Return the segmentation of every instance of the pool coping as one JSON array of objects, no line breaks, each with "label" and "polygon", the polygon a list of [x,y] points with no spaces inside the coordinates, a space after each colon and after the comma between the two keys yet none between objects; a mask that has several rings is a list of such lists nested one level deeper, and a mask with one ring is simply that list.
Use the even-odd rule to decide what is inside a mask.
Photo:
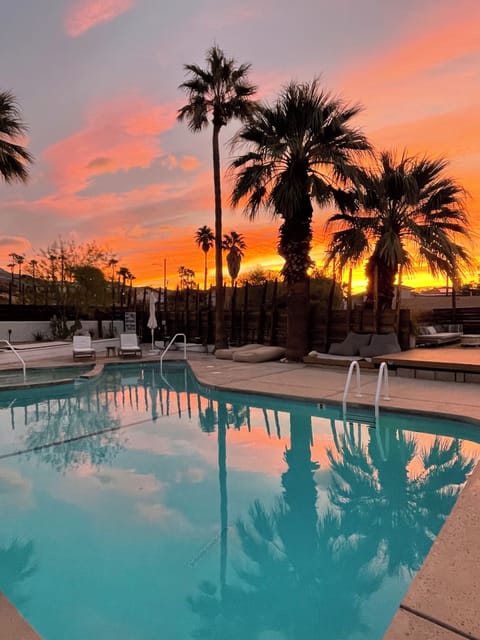
[{"label": "pool coping", "polygon": [[[383,640],[458,640],[466,638],[480,640],[480,608],[478,601],[480,590],[480,509],[480,465],[477,465],[464,487],[421,568],[412,582],[397,611],[385,635]],[[342,404],[345,370],[334,371],[330,368],[311,367],[303,363],[283,363],[275,362],[252,364],[218,360],[208,354],[190,354],[187,363],[198,382],[212,389],[270,395],[282,398],[323,403]],[[464,422],[480,427],[478,415],[478,384],[445,382],[436,380],[419,380],[400,377],[395,379],[395,392],[391,394],[388,409],[382,404],[383,410],[395,410],[421,413]],[[0,640],[10,628],[8,624],[26,624],[28,628],[24,635],[7,634],[7,639],[41,640],[11,603],[0,593]],[[377,371],[365,370],[362,374],[362,401],[349,402],[349,406],[373,409],[374,404]],[[152,362],[159,359],[146,357],[136,363]],[[94,377],[100,374],[104,364],[100,364],[98,370]],[[173,360],[180,359],[172,353]]]},{"label": "pool coping", "polygon": [[8,599],[4,594],[0,592],[0,617],[1,623],[0,636],[0,640],[42,640],[18,610]]}]

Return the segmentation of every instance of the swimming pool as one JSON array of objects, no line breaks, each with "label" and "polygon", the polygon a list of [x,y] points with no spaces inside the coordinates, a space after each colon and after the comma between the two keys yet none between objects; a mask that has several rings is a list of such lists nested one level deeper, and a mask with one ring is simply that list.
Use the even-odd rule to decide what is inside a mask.
[{"label": "swimming pool", "polygon": [[368,414],[344,423],[338,408],[272,398],[215,392],[199,386],[182,363],[169,364],[161,376],[157,365],[108,366],[100,378],[76,385],[0,392],[0,588],[46,640],[92,638],[142,640],[192,637],[273,640],[304,638],[381,638],[415,572],[419,568],[479,453],[478,431],[468,426],[398,414],[383,416],[379,429],[370,428]]}]

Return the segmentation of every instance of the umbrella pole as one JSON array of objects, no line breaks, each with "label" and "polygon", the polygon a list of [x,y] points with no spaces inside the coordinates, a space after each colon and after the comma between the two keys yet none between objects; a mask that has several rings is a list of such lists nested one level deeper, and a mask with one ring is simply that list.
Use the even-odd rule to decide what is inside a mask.
[{"label": "umbrella pole", "polygon": [[151,329],[151,349],[149,353],[151,355],[157,354],[159,352],[155,349],[154,342],[154,329]]}]

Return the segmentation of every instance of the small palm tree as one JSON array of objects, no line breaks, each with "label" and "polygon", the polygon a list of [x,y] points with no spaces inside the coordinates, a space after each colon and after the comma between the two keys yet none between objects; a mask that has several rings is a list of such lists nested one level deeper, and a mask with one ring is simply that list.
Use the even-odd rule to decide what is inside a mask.
[{"label": "small palm tree", "polygon": [[222,245],[223,250],[227,252],[227,257],[226,257],[229,274],[231,278],[231,283],[233,287],[239,273],[242,259],[244,255],[244,251],[247,247],[244,236],[232,230],[229,234],[225,234]]},{"label": "small palm tree", "polygon": [[28,151],[22,146],[14,142],[14,140],[26,134],[27,128],[22,120],[19,108],[12,93],[7,92],[0,92],[0,174],[6,183],[10,183],[16,181],[25,182],[28,177],[27,164],[32,162],[32,157]]},{"label": "small palm tree", "polygon": [[327,225],[334,230],[328,252],[330,260],[338,256],[342,266],[351,260],[358,262],[368,256],[366,271],[369,283],[366,297],[371,303],[378,300],[378,311],[391,308],[394,295],[394,282],[400,270],[411,269],[413,264],[412,249],[425,261],[433,275],[445,274],[452,278],[457,277],[461,264],[467,264],[469,260],[467,250],[457,242],[456,236],[468,237],[468,224],[465,206],[465,191],[451,178],[443,174],[448,162],[442,159],[434,160],[423,157],[410,157],[404,154],[398,159],[392,152],[382,152],[374,168],[359,172],[357,186],[357,200],[354,208],[345,209],[329,218]]},{"label": "small palm tree", "polygon": [[207,287],[208,263],[207,258],[209,250],[213,247],[214,243],[215,237],[210,227],[205,225],[199,228],[198,228],[195,234],[195,240],[197,245],[201,248],[204,253],[204,291]]},{"label": "small palm tree", "polygon": [[334,203],[342,207],[350,197],[345,190],[356,173],[355,166],[361,152],[370,151],[370,146],[363,134],[351,126],[350,121],[361,109],[357,106],[347,106],[341,100],[333,98],[319,88],[318,80],[308,84],[292,83],[284,89],[274,106],[262,106],[243,127],[234,140],[235,145],[247,146],[247,151],[234,162],[232,167],[238,171],[231,202],[235,205],[244,200],[246,213],[253,221],[262,206],[283,220],[279,233],[278,252],[286,260],[282,272],[287,284],[287,359],[300,360],[308,349],[307,337],[309,300],[308,273],[313,264],[310,255],[312,232],[313,203],[323,206]]},{"label": "small palm tree", "polygon": [[220,130],[234,118],[244,120],[249,117],[257,105],[251,99],[257,88],[248,82],[249,64],[243,64],[237,67],[234,59],[228,59],[220,48],[214,46],[207,52],[206,61],[207,65],[204,70],[196,64],[185,65],[185,69],[190,75],[190,79],[180,85],[181,89],[185,91],[188,97],[188,103],[177,112],[179,121],[187,120],[189,127],[193,132],[197,132],[208,126],[208,115],[212,115],[213,135],[212,139],[215,206],[215,284],[216,299],[215,322],[215,344],[217,349],[225,346],[224,325],[224,306],[222,264],[222,209],[219,140]]}]

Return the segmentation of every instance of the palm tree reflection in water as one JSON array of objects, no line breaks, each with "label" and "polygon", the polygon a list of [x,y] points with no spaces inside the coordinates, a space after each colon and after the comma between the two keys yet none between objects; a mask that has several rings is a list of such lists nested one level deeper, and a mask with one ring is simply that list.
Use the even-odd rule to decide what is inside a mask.
[{"label": "palm tree reflection in water", "polygon": [[376,621],[367,621],[364,606],[389,576],[395,576],[407,583],[407,578],[418,570],[448,514],[474,462],[462,454],[460,442],[436,437],[430,446],[420,449],[416,435],[396,429],[390,430],[389,447],[384,447],[374,431],[369,431],[362,445],[360,425],[356,434],[351,424],[342,434],[334,431],[336,450],[327,450],[331,470],[328,492],[330,503],[324,513],[319,513],[317,504],[318,492],[315,476],[319,466],[311,456],[312,432],[310,415],[291,412],[290,417],[290,445],[283,455],[288,468],[281,476],[282,493],[273,508],[268,509],[258,499],[252,502],[247,517],[238,519],[236,529],[242,558],[235,558],[235,584],[221,583],[219,590],[213,582],[203,580],[195,594],[188,598],[189,608],[201,618],[192,636],[196,638],[233,640],[270,633],[285,639],[349,638],[362,631],[368,638]]},{"label": "palm tree reflection in water", "polygon": [[[343,434],[340,439],[340,448],[337,456],[330,450],[328,454],[333,472],[329,494],[332,504],[337,507],[345,527],[346,535],[360,535],[362,539],[368,539],[377,560],[381,560],[384,572],[389,576],[398,575],[405,571],[411,574],[419,569],[433,541],[453,506],[463,483],[473,468],[474,461],[463,456],[459,440],[446,441],[436,436],[430,448],[420,450],[416,436],[397,429],[391,433],[388,458],[384,459],[378,439],[372,436],[366,447],[356,446]],[[421,468],[417,471],[411,468],[419,463]]]}]

